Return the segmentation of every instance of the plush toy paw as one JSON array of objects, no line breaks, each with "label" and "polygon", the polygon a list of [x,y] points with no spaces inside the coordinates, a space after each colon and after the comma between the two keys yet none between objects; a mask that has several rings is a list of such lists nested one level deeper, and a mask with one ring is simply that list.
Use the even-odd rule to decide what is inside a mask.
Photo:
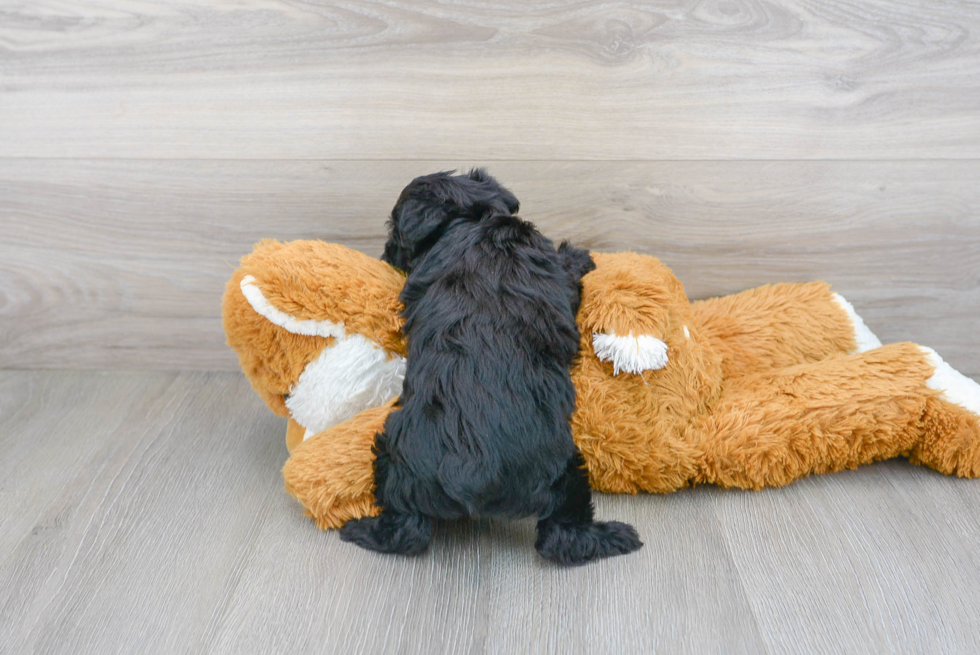
[{"label": "plush toy paw", "polygon": [[862,353],[882,346],[882,342],[867,326],[863,320],[856,312],[853,306],[844,297],[837,293],[832,293],[833,300],[844,310],[851,322],[853,327],[856,347],[852,353]]},{"label": "plush toy paw", "polygon": [[944,473],[971,478],[980,477],[980,384],[955,370],[932,349],[920,346],[921,351],[933,369],[933,375],[925,382],[929,388],[939,392],[938,396],[928,400],[922,421],[924,434],[922,440],[910,454],[911,461],[929,466]]},{"label": "plush toy paw", "polygon": [[649,335],[642,335],[634,336],[631,331],[627,336],[618,336],[614,333],[593,333],[593,346],[597,357],[600,361],[613,363],[614,369],[614,375],[618,375],[620,371],[635,374],[648,370],[658,370],[664,368],[668,363],[668,345],[661,340]]},{"label": "plush toy paw", "polygon": [[946,362],[931,348],[920,346],[920,348],[934,367],[934,373],[927,381],[927,387],[940,391],[943,399],[959,406],[975,414],[980,416],[980,384],[954,369]]},{"label": "plush toy paw", "polygon": [[597,559],[626,554],[636,551],[643,545],[635,529],[629,525],[616,521],[584,524],[568,524],[552,523],[540,526],[535,548],[543,558],[565,565],[582,565]]}]

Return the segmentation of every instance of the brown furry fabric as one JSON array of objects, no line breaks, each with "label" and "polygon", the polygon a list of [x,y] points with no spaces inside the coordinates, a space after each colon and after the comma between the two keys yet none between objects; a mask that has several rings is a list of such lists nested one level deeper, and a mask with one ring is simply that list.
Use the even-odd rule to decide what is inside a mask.
[{"label": "brown furry fabric", "polygon": [[267,299],[278,309],[300,320],[327,320],[344,325],[348,333],[361,334],[390,352],[405,355],[406,346],[400,332],[401,322],[399,316],[402,306],[397,297],[405,278],[396,269],[341,245],[314,241],[298,241],[283,243],[273,240],[262,240],[243,261],[227,284],[223,300],[223,321],[228,343],[237,353],[242,368],[254,388],[274,412],[281,416],[289,415],[282,399],[308,363],[333,342],[333,338],[296,335],[272,323],[254,311],[239,288],[245,275],[253,276]]},{"label": "brown furry fabric", "polygon": [[366,410],[346,421],[312,437],[295,448],[283,470],[287,491],[299,500],[321,528],[340,528],[348,519],[377,515],[381,510],[374,504],[373,489],[373,451],[374,435],[381,430],[394,402],[392,401],[382,407]]},{"label": "brown furry fabric", "polygon": [[[942,399],[925,385],[934,368],[915,344],[894,344],[850,356],[856,342],[850,320],[824,283],[779,284],[692,304],[669,269],[653,257],[623,253],[594,255],[597,269],[583,278],[583,299],[578,321],[582,335],[580,360],[571,373],[579,397],[572,427],[596,490],[619,493],[668,492],[697,482],[751,489],[782,485],[809,474],[829,472],[902,455],[945,473],[969,477],[980,476],[980,416]],[[304,369],[332,339],[295,335],[257,315],[238,287],[244,274],[254,276],[267,299],[279,310],[299,319],[330,320],[368,338],[392,354],[404,354],[397,297],[405,278],[387,264],[333,243],[263,241],[246,257],[228,284],[224,300],[225,329],[254,388],[276,414],[287,414],[282,398]],[[374,435],[383,424],[391,404],[363,412],[303,441],[303,428],[291,421],[287,433],[291,456],[283,470],[287,490],[299,500],[321,528],[336,528],[351,518],[377,513],[371,492]],[[669,363],[663,369],[614,375],[612,363],[598,361],[592,343],[592,333],[647,334],[667,343]]]},{"label": "brown furry fabric", "polygon": [[805,362],[817,362],[836,354],[854,351],[854,332],[848,321],[842,319],[843,313],[839,304],[833,301],[829,285],[820,281],[803,284],[785,284],[767,285],[732,295],[692,303],[691,308],[696,320],[710,340],[712,348],[722,358],[722,376],[728,378],[769,369],[777,369]]}]

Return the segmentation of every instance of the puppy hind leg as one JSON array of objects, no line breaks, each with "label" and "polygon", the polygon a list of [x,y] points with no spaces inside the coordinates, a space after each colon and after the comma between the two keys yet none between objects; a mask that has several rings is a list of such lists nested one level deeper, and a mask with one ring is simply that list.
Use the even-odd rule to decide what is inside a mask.
[{"label": "puppy hind leg", "polygon": [[378,516],[355,519],[345,523],[340,532],[341,539],[366,549],[384,553],[407,554],[417,554],[426,550],[431,539],[432,521],[430,517],[417,513],[397,512],[388,508],[388,499],[386,492],[393,468],[388,446],[387,432],[376,432],[374,452],[375,456],[374,464],[375,498],[382,510]]},{"label": "puppy hind leg", "polygon": [[356,519],[347,522],[340,530],[341,539],[366,549],[379,552],[410,555],[424,552],[430,543],[432,530],[432,521],[429,517],[419,514],[402,514],[383,509],[379,516]]},{"label": "puppy hind leg", "polygon": [[563,475],[554,485],[555,508],[552,514],[538,521],[535,548],[542,557],[565,565],[581,565],[597,559],[629,553],[639,549],[642,544],[633,526],[618,522],[594,522],[591,490],[581,453],[576,450]]}]

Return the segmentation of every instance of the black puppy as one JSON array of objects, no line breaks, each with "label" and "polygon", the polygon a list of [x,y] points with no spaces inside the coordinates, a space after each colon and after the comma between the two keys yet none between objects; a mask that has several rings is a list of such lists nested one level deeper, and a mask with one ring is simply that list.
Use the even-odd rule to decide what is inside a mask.
[{"label": "black puppy", "polygon": [[578,353],[579,335],[575,319],[581,296],[581,277],[595,267],[588,252],[563,243],[558,250],[529,223],[511,214],[518,209],[517,199],[481,169],[457,176],[444,172],[415,179],[402,193],[392,213],[384,259],[409,273],[402,295],[409,354],[402,395],[376,439],[375,492],[381,515],[347,522],[340,537],[371,550],[399,553],[421,553],[429,544],[433,520],[482,516],[519,517],[538,515],[536,548],[543,557],[565,564],[582,564],[594,559],[634,551],[642,545],[633,527],[618,522],[594,523],[591,493],[582,457],[573,441],[569,423],[576,397],[568,370]]}]

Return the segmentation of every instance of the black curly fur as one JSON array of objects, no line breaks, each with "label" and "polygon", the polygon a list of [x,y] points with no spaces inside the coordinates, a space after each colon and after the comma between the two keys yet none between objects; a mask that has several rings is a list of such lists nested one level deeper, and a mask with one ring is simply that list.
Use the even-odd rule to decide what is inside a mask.
[{"label": "black curly fur", "polygon": [[531,224],[515,216],[518,200],[482,170],[456,176],[443,172],[417,179],[404,190],[393,212],[385,259],[410,274],[401,295],[409,353],[402,395],[375,443],[376,500],[383,509],[381,516],[348,522],[340,532],[343,539],[373,550],[406,554],[424,551],[431,537],[431,519],[456,519],[479,516],[520,517],[538,515],[537,549],[543,557],[564,564],[582,564],[598,558],[631,552],[642,546],[633,527],[619,523],[594,523],[589,481],[569,426],[576,396],[568,371],[578,353],[579,335],[575,319],[580,300],[582,276],[595,267],[588,252],[563,243],[558,249]]}]

